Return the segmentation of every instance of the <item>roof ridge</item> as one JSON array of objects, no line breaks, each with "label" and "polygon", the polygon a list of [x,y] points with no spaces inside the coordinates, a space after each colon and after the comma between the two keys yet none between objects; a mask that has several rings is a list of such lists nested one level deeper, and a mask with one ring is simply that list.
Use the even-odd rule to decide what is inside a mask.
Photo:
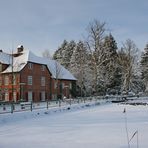
[{"label": "roof ridge", "polygon": [[[14,57],[14,72],[18,72],[22,70],[28,62],[36,63],[38,64],[42,64],[46,65],[48,69],[51,73],[54,79],[55,77],[56,79],[57,68],[61,69],[60,70],[60,75],[59,79],[76,80],[76,78],[72,75],[70,71],[69,71],[58,62],[56,60],[50,59],[49,59],[35,55],[32,51],[28,50],[25,50],[21,53],[24,53],[18,56],[19,57]],[[11,65],[2,73],[7,73],[12,71],[12,67]]]}]

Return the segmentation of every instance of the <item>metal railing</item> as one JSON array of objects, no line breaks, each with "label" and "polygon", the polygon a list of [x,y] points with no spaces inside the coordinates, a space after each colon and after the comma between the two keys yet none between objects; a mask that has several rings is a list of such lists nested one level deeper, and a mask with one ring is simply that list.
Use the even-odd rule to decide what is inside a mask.
[{"label": "metal railing", "polygon": [[59,100],[52,101],[38,102],[23,102],[17,103],[13,102],[9,103],[11,102],[0,102],[0,114],[11,113],[26,111],[31,111],[39,109],[47,109],[55,107],[70,106],[74,104],[85,103],[93,102],[97,101],[100,102],[106,100],[102,97],[84,97],[86,98],[82,97],[84,98],[69,99]]}]

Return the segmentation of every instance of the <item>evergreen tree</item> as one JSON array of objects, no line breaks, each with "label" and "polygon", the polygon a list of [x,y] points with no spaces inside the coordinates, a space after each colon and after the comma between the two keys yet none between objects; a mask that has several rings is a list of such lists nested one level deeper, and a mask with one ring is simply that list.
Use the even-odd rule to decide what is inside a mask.
[{"label": "evergreen tree", "polygon": [[[63,63],[63,54],[66,49],[67,49],[68,43],[66,40],[64,40],[60,47],[57,49],[53,55],[53,59],[57,61],[61,64]],[[63,64],[63,66],[64,66],[64,65]]]},{"label": "evergreen tree", "polygon": [[117,62],[117,46],[116,42],[114,38],[110,33],[107,37],[106,35],[103,46],[104,51],[103,49],[104,55],[104,63],[102,65],[102,74],[101,72],[102,76],[103,86],[106,90],[111,91],[117,87],[118,85],[119,87],[119,68]]},{"label": "evergreen tree", "polygon": [[53,56],[53,59],[57,60],[57,61],[67,69],[69,70],[70,62],[71,57],[73,53],[73,51],[76,45],[75,41],[71,40],[73,41],[68,42],[65,40],[64,40],[61,46],[62,47],[59,47],[57,51],[56,50]]},{"label": "evergreen tree", "polygon": [[71,58],[70,65],[70,70],[72,73],[77,79],[77,85],[78,85],[80,89],[80,94],[78,95],[82,95],[80,96],[84,95],[85,91],[86,93],[87,85],[87,72],[89,71],[85,70],[88,68],[87,61],[87,51],[82,41],[79,41],[79,42],[76,47],[75,47]]},{"label": "evergreen tree", "polygon": [[144,82],[146,90],[144,91],[148,92],[148,44],[146,44],[146,46],[144,50],[144,53],[142,54],[141,61],[141,65],[142,79]]},{"label": "evergreen tree", "polygon": [[76,45],[75,41],[73,40],[68,43],[66,49],[65,47],[65,51],[64,49],[62,53],[63,55],[63,60],[61,64],[66,68],[69,70],[70,68],[70,62],[74,49]]}]

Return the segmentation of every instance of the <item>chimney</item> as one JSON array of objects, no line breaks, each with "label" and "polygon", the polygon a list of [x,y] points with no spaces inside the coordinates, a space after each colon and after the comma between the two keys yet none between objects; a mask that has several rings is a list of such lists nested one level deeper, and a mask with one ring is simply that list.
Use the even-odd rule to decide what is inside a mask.
[{"label": "chimney", "polygon": [[17,48],[17,52],[19,53],[23,52],[24,48],[23,45],[19,45]]}]

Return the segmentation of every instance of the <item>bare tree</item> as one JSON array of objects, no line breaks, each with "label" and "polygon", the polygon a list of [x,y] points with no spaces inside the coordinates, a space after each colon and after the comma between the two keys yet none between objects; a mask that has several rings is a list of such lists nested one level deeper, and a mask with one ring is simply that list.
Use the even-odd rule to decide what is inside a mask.
[{"label": "bare tree", "polygon": [[137,56],[138,49],[135,44],[132,40],[128,39],[124,44],[123,42],[123,46],[120,54],[119,55],[119,62],[122,68],[122,74],[123,88],[122,88],[127,94],[130,89],[131,89],[133,77],[135,72],[135,68]]},{"label": "bare tree", "polygon": [[52,58],[50,51],[46,49],[46,51],[45,49],[42,53],[42,56],[49,59],[53,59]]},{"label": "bare tree", "polygon": [[94,85],[93,83],[94,91],[96,92],[98,80],[100,76],[100,72],[102,64],[107,60],[104,57],[103,49],[102,47],[105,36],[106,29],[105,28],[106,23],[104,22],[102,23],[96,20],[95,20],[91,23],[90,23],[87,29],[88,33],[88,38],[86,40],[86,45],[89,51],[90,51],[92,66],[93,64],[93,76],[94,74],[93,79],[94,79],[93,81]]}]

